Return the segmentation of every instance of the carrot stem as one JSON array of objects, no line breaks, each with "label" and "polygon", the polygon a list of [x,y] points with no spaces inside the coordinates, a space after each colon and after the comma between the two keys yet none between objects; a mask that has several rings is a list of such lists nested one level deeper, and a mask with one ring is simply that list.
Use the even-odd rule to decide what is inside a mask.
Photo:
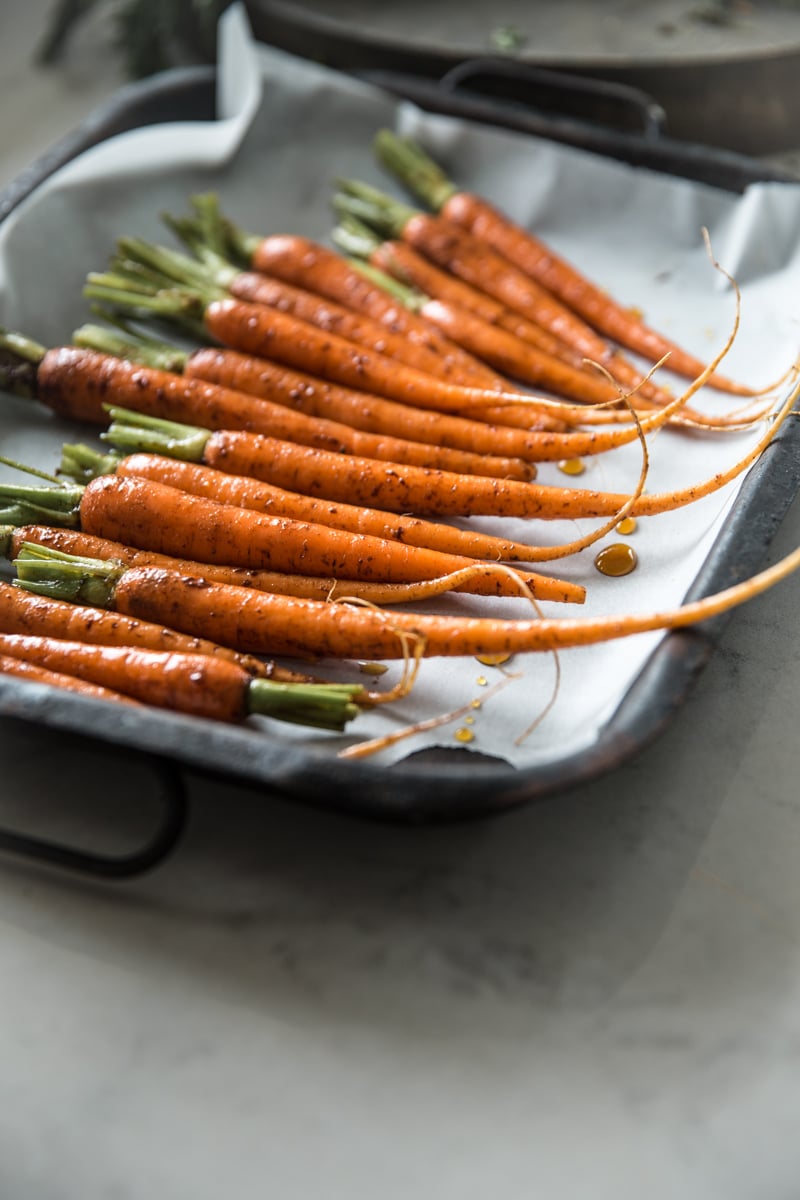
[{"label": "carrot stem", "polygon": [[107,404],[105,408],[112,420],[108,429],[100,435],[102,440],[108,441],[115,446],[129,451],[161,453],[188,462],[201,463],[212,431],[198,427],[149,416]]},{"label": "carrot stem", "polygon": [[375,136],[373,146],[378,158],[386,168],[404,183],[414,195],[418,196],[427,206],[437,212],[458,189],[437,163],[424,152],[421,147],[409,139],[402,139],[386,128]]}]

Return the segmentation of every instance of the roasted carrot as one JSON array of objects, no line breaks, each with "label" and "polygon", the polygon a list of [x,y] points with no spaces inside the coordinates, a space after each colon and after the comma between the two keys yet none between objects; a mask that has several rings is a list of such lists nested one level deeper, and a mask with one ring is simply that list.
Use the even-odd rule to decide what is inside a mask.
[{"label": "roasted carrot", "polygon": [[144,650],[136,647],[99,645],[24,634],[0,634],[0,653],[104,687],[147,704],[226,722],[242,721],[251,713],[339,731],[359,713],[358,700],[367,693],[358,685],[278,683],[267,679],[255,679],[234,663],[214,656]]},{"label": "roasted carrot", "polygon": [[606,366],[621,385],[633,388],[642,385],[643,375],[589,326],[556,298],[479,238],[444,218],[430,215],[395,201],[377,189],[356,181],[348,181],[341,184],[334,201],[337,211],[358,217],[386,236],[402,238],[442,267],[491,296],[504,305],[540,325],[590,359]]},{"label": "roasted carrot", "polygon": [[719,614],[763,592],[800,566],[800,550],[795,551],[777,564],[739,585],[702,600],[654,613],[585,618],[510,620],[413,614],[339,604],[333,605],[205,583],[156,568],[131,568],[115,577],[112,601],[118,611],[149,620],[168,622],[193,633],[206,633],[212,626],[228,642],[252,653],[313,654],[347,658],[386,659],[404,657],[408,635],[422,640],[425,656],[461,656],[524,653],[587,645],[641,633],[689,625]]},{"label": "roasted carrot", "polygon": [[[477,457],[466,462],[486,469],[466,473],[500,475],[507,478],[525,477],[517,460],[530,463],[596,455],[635,441],[640,430],[632,426],[623,430],[558,433],[505,428],[425,410],[329,384],[250,355],[214,347],[184,353],[151,340],[123,338],[102,326],[84,325],[73,336],[76,345],[150,364],[168,357],[173,371],[251,396],[260,396],[311,414],[331,415],[355,426],[371,425],[376,433],[395,432],[424,441],[431,438],[444,447],[453,439]],[[688,391],[640,422],[641,431],[650,433],[685,412],[686,399],[702,385],[702,376]],[[269,417],[262,422],[253,406],[231,405],[232,416],[224,425],[269,434],[273,423]],[[220,427],[225,419],[217,404],[212,411],[212,427]],[[433,455],[424,465],[440,466]],[[129,388],[126,394],[135,399],[139,391]],[[503,476],[502,464],[509,464]]]},{"label": "roasted carrot", "polygon": [[[485,478],[478,476],[461,476],[398,465],[378,471],[366,460],[325,454],[240,431],[202,431],[186,427],[186,441],[202,436],[202,462],[231,474],[247,476],[311,496],[377,506],[388,511],[439,516],[488,515],[546,519],[574,519],[582,517],[613,517],[631,498],[623,494]],[[630,510],[631,515],[653,515],[679,508],[719,489],[745,471],[762,453],[793,408],[800,390],[799,383],[784,401],[758,442],[736,464],[693,486],[664,493],[640,496]],[[105,436],[124,448],[158,448],[158,421],[145,420],[149,442],[143,441],[142,419],[112,410],[122,420],[113,424]],[[132,431],[131,437],[124,431],[127,425]]]},{"label": "roasted carrot", "polygon": [[[107,473],[151,479],[186,492],[245,508],[396,541],[449,554],[498,561],[526,561],[531,553],[527,544],[473,530],[427,521],[411,516],[336,501],[331,502],[287,490],[269,483],[168,456],[169,445],[163,446],[167,453],[135,453],[122,458],[105,456],[86,446],[71,444],[63,447],[61,473],[82,482]],[[115,425],[112,438],[122,431]]]},{"label": "roasted carrot", "polygon": [[[141,549],[202,562],[320,576],[394,582],[430,580],[476,564],[474,560],[306,522],[277,517],[199,497],[143,478],[103,475],[82,488],[62,489],[0,487],[0,496],[35,501],[41,513],[45,512],[49,494],[54,496],[54,523],[74,523],[77,516],[84,531]],[[484,569],[466,590],[479,594],[508,595],[534,594],[546,598],[565,599],[575,591],[573,585],[484,563]],[[74,495],[76,502],[72,517],[61,521],[64,493]]]},{"label": "roasted carrot", "polygon": [[[50,636],[107,645],[124,644],[151,650],[209,655],[231,661],[253,676],[272,678],[280,681],[312,682],[309,676],[285,669],[272,662],[263,662],[250,656],[243,656],[215,641],[189,637],[165,626],[100,612],[94,608],[80,606],[23,592],[0,580],[0,632]],[[0,550],[4,557],[10,557],[12,550],[10,531],[3,530],[0,539]],[[18,544],[13,548],[19,552]]]},{"label": "roasted carrot", "polygon": [[24,678],[32,682],[42,683],[59,689],[76,693],[90,698],[107,700],[128,704],[138,704],[131,697],[62,673],[58,673],[36,665],[23,659],[15,658],[3,653],[0,657],[0,674]]},{"label": "roasted carrot", "polygon": [[[136,550],[119,542],[86,534],[82,531],[46,526],[29,525],[14,529],[0,527],[0,550],[9,558],[18,558],[24,545],[30,558],[36,545],[68,555],[94,558],[130,566],[156,566],[215,582],[309,599],[333,601],[355,599],[376,605],[388,605],[419,602],[460,590],[485,570],[480,564],[431,580],[408,584],[386,584],[353,580],[294,575],[194,562],[147,551]],[[300,680],[305,678],[269,663],[270,677]],[[575,585],[573,600],[580,600],[583,589]]]},{"label": "roasted carrot", "polygon": [[[698,372],[699,360],[659,332],[649,328],[633,309],[622,305],[536,237],[482,197],[458,189],[420,147],[410,141],[398,139],[389,130],[380,132],[374,143],[381,161],[444,217],[490,245],[509,262],[546,288],[603,334],[654,363],[669,353],[669,368],[692,379]],[[710,386],[739,395],[753,394],[751,390],[721,376],[713,376]]]}]

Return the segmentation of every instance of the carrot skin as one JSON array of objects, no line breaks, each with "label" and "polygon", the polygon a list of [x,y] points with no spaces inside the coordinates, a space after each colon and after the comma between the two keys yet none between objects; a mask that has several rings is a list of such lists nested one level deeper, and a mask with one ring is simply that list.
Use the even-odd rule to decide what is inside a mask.
[{"label": "carrot skin", "polygon": [[66,674],[53,671],[22,659],[15,658],[5,654],[0,656],[0,674],[13,676],[44,684],[95,699],[101,699],[135,706],[139,702],[130,697],[109,689]]},{"label": "carrot skin", "polygon": [[216,347],[202,347],[191,354],[184,368],[183,374],[294,408],[311,416],[327,417],[373,433],[391,434],[412,440],[488,455],[537,461],[540,431],[535,428],[539,420],[534,412],[526,412],[524,428],[489,422],[482,408],[481,419],[457,416],[417,407],[343,387],[255,356]]},{"label": "carrot skin", "polygon": [[655,613],[589,618],[514,620],[457,617],[391,612],[282,597],[191,580],[152,568],[134,569],[121,576],[116,598],[120,610],[152,620],[165,620],[179,624],[185,629],[201,632],[214,625],[234,644],[253,653],[276,653],[301,656],[310,654],[343,658],[391,659],[405,656],[402,634],[422,637],[425,657],[528,653],[593,644],[644,632],[686,626],[722,612],[765,589],[798,565],[800,551],[747,585],[674,609]]},{"label": "carrot skin", "polygon": [[31,662],[48,670],[70,675],[131,697],[144,703],[225,721],[241,721],[247,714],[247,693],[250,677],[243,669],[228,661],[208,656],[143,650],[137,647],[97,645],[29,635],[0,634],[0,653]]},{"label": "carrot skin", "polygon": [[115,474],[150,479],[193,494],[240,507],[324,525],[464,557],[494,561],[531,561],[535,553],[525,544],[481,532],[423,520],[416,517],[301,495],[248,476],[227,473],[223,470],[143,453],[129,455],[118,464]]},{"label": "carrot skin", "polygon": [[[23,542],[30,542],[71,554],[106,560],[113,560],[127,566],[156,566],[187,576],[194,576],[214,582],[304,598],[328,601],[346,596],[359,598],[374,604],[395,604],[415,601],[450,591],[465,591],[465,584],[448,577],[412,584],[390,584],[281,573],[195,562],[145,550],[138,550],[119,542],[74,530],[37,526],[26,526],[14,531],[12,538],[13,556],[18,554]],[[585,601],[585,589],[577,584],[547,579],[539,585],[547,594],[547,599],[579,603]],[[308,682],[309,678],[270,662],[259,673],[266,677],[287,682]],[[475,576],[480,572],[480,565],[473,568]],[[526,575],[526,580],[532,581],[534,576]]]},{"label": "carrot skin", "polygon": [[329,456],[256,435],[220,430],[212,434],[205,446],[204,459],[209,466],[233,474],[251,477],[314,497],[375,506],[392,512],[441,517],[448,516],[490,515],[548,519],[571,519],[590,516],[612,516],[629,499],[626,495],[461,475],[390,464],[375,472],[369,460]]},{"label": "carrot skin", "polygon": [[[669,353],[668,368],[691,379],[701,373],[704,364],[635,316],[543,243],[483,199],[470,193],[456,193],[442,206],[442,215],[485,241],[515,265],[549,290],[599,331],[654,363]],[[752,390],[716,374],[709,381],[709,386],[737,395],[753,395]]]},{"label": "carrot skin", "polygon": [[[85,487],[80,506],[81,527],[89,533],[127,543],[132,547],[215,564],[388,582],[407,582],[430,579],[476,564],[473,560],[300,521],[276,517],[192,495],[149,480],[114,475],[98,477]],[[476,579],[469,589],[479,594],[520,595],[520,589],[506,573],[487,574]],[[538,579],[519,572],[518,578],[536,590]]]},{"label": "carrot skin", "polygon": [[[492,392],[459,386],[440,380],[340,338],[287,318],[284,314],[232,299],[211,301],[205,310],[204,324],[211,337],[234,349],[277,360],[296,369],[313,369],[313,373],[344,385],[417,406],[462,414],[492,404]],[[525,397],[518,391],[501,394],[514,405],[527,403]]]},{"label": "carrot skin", "polygon": [[[144,649],[209,655],[231,661],[252,676],[283,679],[280,668],[249,656],[244,656],[215,641],[190,637],[163,625],[131,620],[112,612],[36,595],[0,581],[0,632],[8,634],[47,636],[103,645],[124,644]],[[45,545],[54,543],[42,537],[35,540]],[[292,679],[298,678],[294,672],[289,672]]]},{"label": "carrot skin", "polygon": [[483,386],[504,390],[506,382],[486,367],[482,372],[477,361],[473,372],[460,369],[452,359],[395,331],[386,324],[309,291],[271,277],[261,272],[241,272],[228,284],[228,291],[237,299],[263,304],[294,316],[323,330],[363,345],[438,377],[457,383],[476,383],[480,377]]},{"label": "carrot skin", "polygon": [[291,235],[275,235],[263,238],[252,255],[251,264],[253,269],[308,290],[381,322],[393,332],[440,355],[444,360],[456,363],[465,371],[465,384],[472,378],[478,386],[493,387],[493,375],[443,335],[430,323],[410,312],[385,292],[370,282],[335,251],[303,237]]},{"label": "carrot skin", "polygon": [[78,420],[107,421],[102,405],[107,401],[145,413],[216,428],[255,429],[277,437],[337,453],[352,453],[387,461],[439,466],[446,469],[527,480],[536,472],[522,460],[478,454],[359,431],[339,422],[311,417],[284,405],[253,397],[205,381],[131,363],[92,352],[64,348],[48,352],[38,370],[40,397],[61,415],[73,415]]}]

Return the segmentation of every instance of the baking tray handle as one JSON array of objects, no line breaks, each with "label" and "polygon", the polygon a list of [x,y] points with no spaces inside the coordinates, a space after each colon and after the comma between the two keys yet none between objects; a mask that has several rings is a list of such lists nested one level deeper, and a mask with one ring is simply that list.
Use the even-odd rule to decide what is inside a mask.
[{"label": "baking tray handle", "polygon": [[650,140],[663,136],[666,128],[665,110],[643,91],[628,85],[574,75],[567,72],[536,67],[512,59],[476,58],[457,64],[440,79],[439,86],[449,94],[464,91],[486,94],[549,117],[560,115],[620,132],[635,133]]},{"label": "baking tray handle", "polygon": [[0,852],[97,878],[122,880],[136,877],[152,869],[166,859],[179,841],[186,823],[188,802],[181,774],[176,766],[159,756],[139,756],[136,760],[147,762],[158,778],[160,786],[158,798],[161,806],[156,827],[144,843],[128,853],[111,855],[0,827]]}]

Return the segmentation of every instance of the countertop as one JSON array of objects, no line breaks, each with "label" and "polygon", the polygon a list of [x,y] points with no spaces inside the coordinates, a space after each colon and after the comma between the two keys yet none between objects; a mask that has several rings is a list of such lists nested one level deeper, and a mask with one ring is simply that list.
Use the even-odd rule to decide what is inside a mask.
[{"label": "countertop", "polygon": [[[656,743],[613,775],[489,822],[427,830],[375,826],[296,806],[253,789],[186,775],[192,813],[186,835],[166,863],[133,882],[96,882],[0,858],[0,944],[3,955],[0,1195],[18,1200],[175,1200],[268,1195],[293,1200],[528,1198],[794,1200],[800,1169],[796,1116],[800,1105],[800,812],[795,704],[800,693],[799,577],[735,614],[688,704]],[[0,721],[3,823],[93,836],[105,828],[110,805],[120,832],[137,828],[156,788],[146,770],[27,725]],[[31,72],[28,58],[47,5],[14,1],[0,41],[0,184],[12,177],[121,82],[113,60],[77,46],[66,65],[50,73]],[[794,506],[769,552],[772,561],[800,543],[800,506]]]}]

